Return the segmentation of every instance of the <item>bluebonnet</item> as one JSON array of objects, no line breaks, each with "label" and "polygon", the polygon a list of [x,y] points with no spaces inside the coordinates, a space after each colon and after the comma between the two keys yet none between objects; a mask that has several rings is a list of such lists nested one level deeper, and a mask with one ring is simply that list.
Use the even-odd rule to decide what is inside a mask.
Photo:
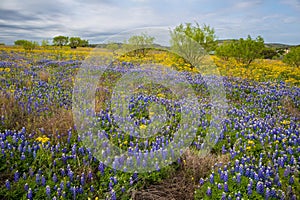
[{"label": "bluebonnet", "polygon": [[294,176],[292,175],[289,180],[289,184],[291,185],[294,184]]},{"label": "bluebonnet", "polygon": [[210,187],[208,187],[206,193],[209,197],[210,196],[212,195],[212,191]]},{"label": "bluebonnet", "polygon": [[199,183],[201,185],[205,184],[204,183],[204,179],[202,178],[200,178]]},{"label": "bluebonnet", "polygon": [[229,190],[227,182],[225,182],[224,185],[224,190],[225,192],[229,192]]},{"label": "bluebonnet", "polygon": [[62,180],[60,184],[60,187],[63,191],[64,189],[64,181]]},{"label": "bluebonnet", "polygon": [[57,181],[57,177],[55,173],[54,172],[52,179],[55,184]]},{"label": "bluebonnet", "polygon": [[36,175],[36,183],[39,184],[40,180],[40,174],[38,172]]},{"label": "bluebonnet", "polygon": [[250,196],[252,195],[252,187],[249,183],[247,186],[247,195]]},{"label": "bluebonnet", "polygon": [[30,187],[27,194],[27,198],[31,200],[33,199],[33,195],[32,190]]},{"label": "bluebonnet", "polygon": [[17,170],[14,175],[14,181],[17,182],[19,181],[20,176],[18,170]]},{"label": "bluebonnet", "polygon": [[94,192],[94,186],[92,184],[90,187],[90,191],[93,192]]},{"label": "bluebonnet", "polygon": [[9,190],[11,189],[10,181],[8,180],[6,180],[5,183],[6,188]]},{"label": "bluebonnet", "polygon": [[49,185],[47,185],[46,188],[46,194],[49,198],[51,194],[51,190]]},{"label": "bluebonnet", "polygon": [[46,180],[44,176],[45,175],[42,175],[41,179],[41,183],[44,187],[46,184]]},{"label": "bluebonnet", "polygon": [[257,193],[261,194],[262,196],[264,193],[264,186],[262,182],[258,181],[257,184],[256,189]]},{"label": "bluebonnet", "polygon": [[222,184],[220,183],[218,183],[217,186],[219,190],[222,190]]},{"label": "bluebonnet", "polygon": [[25,172],[23,174],[23,180],[26,180],[27,178],[27,176]]},{"label": "bluebonnet", "polygon": [[24,188],[25,191],[27,192],[29,190],[29,186],[28,183],[25,183]]},{"label": "bluebonnet", "polygon": [[214,173],[211,174],[209,179],[211,184],[214,184]]}]

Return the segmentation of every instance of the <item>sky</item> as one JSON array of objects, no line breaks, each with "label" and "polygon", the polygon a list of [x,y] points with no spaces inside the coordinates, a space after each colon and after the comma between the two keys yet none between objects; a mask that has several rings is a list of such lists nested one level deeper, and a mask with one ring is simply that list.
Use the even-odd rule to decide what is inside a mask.
[{"label": "sky", "polygon": [[49,0],[45,1],[41,0],[0,0],[0,43],[13,44],[15,40],[22,39],[36,41],[40,42],[46,39],[51,43],[53,37],[60,35],[70,36],[68,37],[77,36],[89,40],[89,43],[101,43],[109,37],[124,32],[145,27],[165,27],[168,31],[181,23],[193,23],[197,22],[201,25],[206,24],[214,28],[218,39],[246,38],[249,35],[254,38],[261,35],[267,43],[281,43],[295,45],[300,43],[300,0],[129,0],[125,1],[119,0]]}]

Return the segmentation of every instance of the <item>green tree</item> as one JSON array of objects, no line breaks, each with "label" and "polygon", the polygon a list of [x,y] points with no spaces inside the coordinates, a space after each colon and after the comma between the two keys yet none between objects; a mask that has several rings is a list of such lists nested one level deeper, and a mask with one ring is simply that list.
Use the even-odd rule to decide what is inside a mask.
[{"label": "green tree", "polygon": [[14,41],[14,44],[20,46],[24,46],[22,45],[28,41],[26,40],[18,40]]},{"label": "green tree", "polygon": [[174,46],[183,45],[185,44],[180,44],[185,41],[178,41],[178,39],[182,39],[177,35],[184,35],[192,39],[199,44],[208,52],[214,51],[217,46],[217,42],[216,39],[215,30],[208,25],[204,24],[201,28],[197,22],[194,26],[190,23],[186,23],[185,25],[181,24],[173,29],[171,32],[171,47]]},{"label": "green tree", "polygon": [[34,41],[22,40],[17,40],[13,43],[15,43],[15,45],[19,45],[23,47],[25,51],[31,51],[38,46],[39,46],[38,42]]},{"label": "green tree", "polygon": [[215,55],[223,59],[224,60],[228,61],[230,57],[233,57],[232,50],[234,47],[233,48],[234,43],[232,42],[224,42],[223,44],[217,47],[215,51]]},{"label": "green tree", "polygon": [[72,48],[76,48],[81,45],[81,38],[79,37],[71,37],[69,40],[69,46]]},{"label": "green tree", "polygon": [[271,59],[278,55],[278,54],[275,49],[271,48],[266,48],[268,47],[264,48],[261,52],[261,56],[265,59]]},{"label": "green tree", "polygon": [[262,51],[265,49],[264,42],[263,38],[259,36],[254,40],[248,35],[247,39],[240,38],[239,40],[238,40],[223,44],[216,49],[216,55],[219,56],[224,59],[228,59],[229,57],[233,57],[236,61],[243,64],[247,67],[256,59],[258,58],[262,58]]},{"label": "green tree", "polygon": [[81,38],[80,45],[82,47],[87,47],[89,44],[88,40],[82,40]]},{"label": "green tree", "polygon": [[123,49],[126,51],[134,54],[134,56],[138,56],[140,55],[145,56],[146,50],[147,48],[151,48],[153,47],[153,43],[155,38],[147,35],[148,34],[143,33],[140,35],[136,35],[132,36],[127,40],[129,41],[125,41],[123,45]]},{"label": "green tree", "polygon": [[53,38],[53,44],[56,46],[60,46],[62,49],[62,46],[64,46],[68,44],[69,38],[66,36],[57,36]]},{"label": "green tree", "polygon": [[300,46],[296,47],[294,47],[290,49],[290,52],[285,55],[283,59],[283,63],[284,62],[292,66],[296,67],[300,67]]},{"label": "green tree", "polygon": [[108,49],[112,51],[113,53],[114,55],[115,53],[115,51],[119,49],[119,45],[117,43],[113,42],[109,42],[106,47]]},{"label": "green tree", "polygon": [[41,45],[42,47],[46,47],[49,46],[49,41],[47,40],[42,40]]},{"label": "green tree", "polygon": [[261,52],[264,48],[264,41],[262,37],[260,36],[259,36],[254,40],[252,39],[250,35],[248,35],[247,39],[240,38],[233,46],[234,47],[233,52],[233,56],[238,62],[242,63],[246,66],[249,66],[255,59],[263,57],[261,56]]},{"label": "green tree", "polygon": [[178,54],[183,56],[186,61],[191,64],[192,68],[200,63],[206,54],[212,51],[216,48],[217,44],[216,37],[214,29],[209,26],[204,24],[202,28],[197,22],[194,26],[190,22],[185,24],[181,24],[170,31],[171,38],[170,43],[172,51]]}]

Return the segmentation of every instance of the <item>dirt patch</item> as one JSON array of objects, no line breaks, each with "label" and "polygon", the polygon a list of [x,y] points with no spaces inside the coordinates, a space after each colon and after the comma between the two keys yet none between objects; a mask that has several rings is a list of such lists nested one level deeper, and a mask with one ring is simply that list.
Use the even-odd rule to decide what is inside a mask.
[{"label": "dirt patch", "polygon": [[204,157],[200,156],[195,152],[191,150],[187,150],[182,157],[182,162],[180,168],[176,171],[168,178],[157,184],[153,184],[147,187],[137,191],[132,191],[132,199],[137,200],[184,200],[194,199],[194,192],[198,184],[201,177],[204,178],[209,175],[214,164],[219,162],[226,163],[229,161],[229,155],[222,155],[218,156],[213,154],[209,154]]}]

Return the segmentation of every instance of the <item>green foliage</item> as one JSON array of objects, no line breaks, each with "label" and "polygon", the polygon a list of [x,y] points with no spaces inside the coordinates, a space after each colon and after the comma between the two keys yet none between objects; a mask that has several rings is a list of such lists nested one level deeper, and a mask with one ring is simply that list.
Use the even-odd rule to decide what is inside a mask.
[{"label": "green foliage", "polygon": [[42,40],[41,46],[44,47],[49,46],[49,41],[47,40]]},{"label": "green foliage", "polygon": [[228,43],[226,43],[220,46],[216,49],[216,55],[224,59],[228,59],[229,57],[233,57],[236,61],[245,65],[246,66],[250,66],[251,62],[258,58],[262,58],[262,52],[265,48],[264,45],[264,41],[262,37],[258,36],[255,40],[250,37],[250,35],[248,35],[247,39],[240,38],[239,40]]},{"label": "green foliage", "polygon": [[216,48],[215,54],[219,57],[226,61],[229,60],[230,57],[233,57],[233,53],[232,50],[234,47],[234,43],[232,42],[226,42],[224,43],[220,46]]},{"label": "green foliage", "polygon": [[184,35],[190,38],[199,44],[208,52],[215,50],[217,43],[216,39],[215,30],[209,26],[204,24],[202,28],[197,22],[195,26],[190,23],[186,23],[185,25],[181,24],[174,29],[171,33],[171,47],[175,48],[178,46],[183,46],[186,44],[183,42],[189,42],[187,41],[183,41],[181,36]]},{"label": "green foliage", "polygon": [[14,43],[14,44],[20,46],[24,46],[22,45],[28,41],[26,40],[16,40]]},{"label": "green foliage", "polygon": [[153,47],[153,43],[155,38],[147,35],[146,33],[142,33],[141,35],[135,35],[129,38],[127,42],[126,40],[123,45],[123,49],[127,52],[133,53],[134,56],[138,56],[140,55],[145,56],[146,51],[146,48],[150,48]]},{"label": "green foliage", "polygon": [[17,45],[23,46],[24,50],[27,51],[32,51],[37,45],[38,47],[38,43],[34,41],[22,40],[17,40],[14,42],[16,46]]},{"label": "green foliage", "polygon": [[78,48],[76,47],[80,46],[81,42],[81,38],[79,37],[71,37],[69,40],[69,46],[72,48]]},{"label": "green foliage", "polygon": [[278,54],[275,49],[271,48],[264,48],[261,52],[261,56],[265,59],[272,59],[278,55]]},{"label": "green foliage", "polygon": [[89,44],[88,40],[82,40],[82,38],[80,41],[80,45],[79,46],[83,47],[87,47]]},{"label": "green foliage", "polygon": [[284,62],[290,65],[295,67],[299,67],[300,65],[300,46],[292,48],[291,48],[290,52],[285,55],[283,59],[283,63]]},{"label": "green foliage", "polygon": [[53,44],[57,46],[60,46],[62,49],[62,46],[64,46],[68,44],[69,38],[66,36],[57,36],[53,38]]},{"label": "green foliage", "polygon": [[182,55],[186,61],[193,67],[199,64],[200,61],[204,58],[205,52],[210,52],[214,50],[217,44],[215,33],[214,29],[207,25],[201,27],[197,22],[194,27],[190,22],[185,24],[181,24],[170,31],[171,38],[170,42],[172,51],[177,54]]},{"label": "green foliage", "polygon": [[118,44],[113,42],[109,42],[106,47],[106,48],[110,50],[114,53],[115,53],[115,52],[119,47],[119,45]]}]

